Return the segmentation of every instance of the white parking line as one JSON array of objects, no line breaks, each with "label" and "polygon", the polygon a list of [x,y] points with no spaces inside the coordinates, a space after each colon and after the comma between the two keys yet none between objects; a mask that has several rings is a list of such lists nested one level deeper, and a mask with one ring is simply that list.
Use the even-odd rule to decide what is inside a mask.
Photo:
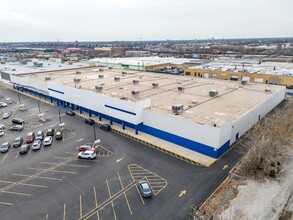
[{"label": "white parking line", "polygon": [[78,142],[79,142],[85,139],[82,138],[78,140],[75,141]]}]

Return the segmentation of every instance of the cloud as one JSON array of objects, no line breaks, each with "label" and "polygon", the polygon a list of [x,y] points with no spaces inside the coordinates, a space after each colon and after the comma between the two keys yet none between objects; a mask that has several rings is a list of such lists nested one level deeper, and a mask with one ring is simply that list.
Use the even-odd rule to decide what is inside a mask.
[{"label": "cloud", "polygon": [[27,14],[21,13],[14,11],[10,10],[0,9],[0,22],[7,22],[11,24],[20,24],[24,23],[24,24],[43,25],[50,25],[50,23],[46,22]]}]

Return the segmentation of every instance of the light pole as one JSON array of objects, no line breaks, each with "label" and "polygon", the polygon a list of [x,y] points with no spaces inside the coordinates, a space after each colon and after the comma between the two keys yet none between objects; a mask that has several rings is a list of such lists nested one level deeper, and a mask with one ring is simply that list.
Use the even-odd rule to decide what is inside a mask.
[{"label": "light pole", "polygon": [[21,104],[20,96],[19,92],[18,94],[19,104]]},{"label": "light pole", "polygon": [[41,113],[39,100],[38,103],[39,113]]},{"label": "light pole", "polygon": [[93,124],[94,137],[95,142],[96,141],[96,137],[95,124]]},{"label": "light pole", "polygon": [[62,122],[61,121],[60,108],[59,110],[59,117],[60,125]]}]

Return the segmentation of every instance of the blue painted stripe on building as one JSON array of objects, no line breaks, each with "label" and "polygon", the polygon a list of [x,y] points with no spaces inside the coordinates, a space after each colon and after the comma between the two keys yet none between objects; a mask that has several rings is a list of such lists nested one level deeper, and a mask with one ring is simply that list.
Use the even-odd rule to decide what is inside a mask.
[{"label": "blue painted stripe on building", "polygon": [[136,113],[128,111],[122,109],[107,105],[105,105],[105,107],[113,109],[119,111],[129,114],[134,115],[136,115]]},{"label": "blue painted stripe on building", "polygon": [[159,138],[170,142],[186,148],[200,153],[208,156],[213,158],[217,158],[228,148],[230,144],[230,140],[229,140],[222,146],[218,149],[216,151],[213,147],[193,141],[164,131],[142,124],[139,125],[139,130],[143,132]]},{"label": "blue painted stripe on building", "polygon": [[49,90],[57,93],[64,94],[64,92],[50,88],[47,89]]}]

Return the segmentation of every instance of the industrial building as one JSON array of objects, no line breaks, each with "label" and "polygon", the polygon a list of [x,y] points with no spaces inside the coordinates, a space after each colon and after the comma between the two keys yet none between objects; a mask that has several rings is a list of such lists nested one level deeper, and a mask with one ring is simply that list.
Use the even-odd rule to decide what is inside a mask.
[{"label": "industrial building", "polygon": [[282,86],[219,80],[200,77],[182,76],[147,72],[104,67],[87,67],[89,68],[70,69],[21,74],[17,75],[1,72],[0,81],[7,84],[12,88],[49,100],[52,104],[72,109],[96,118],[99,121],[103,121],[120,126],[121,130],[131,129],[134,135],[144,133],[176,145],[180,148],[188,149],[188,152],[196,152],[211,158],[219,158],[236,141],[254,125],[284,99],[286,87]]}]

